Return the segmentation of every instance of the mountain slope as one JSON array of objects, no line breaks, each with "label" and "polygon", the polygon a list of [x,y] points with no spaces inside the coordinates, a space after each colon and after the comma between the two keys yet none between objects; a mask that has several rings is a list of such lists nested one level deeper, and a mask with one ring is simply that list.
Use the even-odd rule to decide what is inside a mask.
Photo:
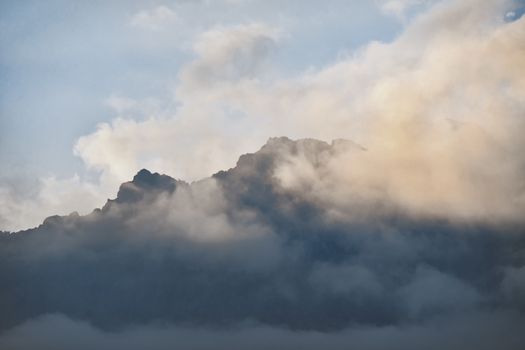
[{"label": "mountain slope", "polygon": [[[117,197],[85,217],[75,214],[47,218],[39,228],[2,236],[0,243],[0,310],[0,327],[6,329],[43,314],[61,313],[75,319],[85,320],[103,329],[114,329],[153,322],[212,327],[227,327],[249,322],[301,330],[333,331],[357,325],[364,326],[421,324],[436,319],[454,319],[465,314],[518,312],[521,323],[525,309],[525,230],[519,225],[496,225],[413,216],[388,203],[369,203],[353,197],[351,207],[328,201],[321,195],[329,189],[316,187],[320,179],[327,179],[339,153],[366,152],[363,148],[348,141],[338,140],[330,144],[310,139],[294,141],[286,138],[273,138],[256,153],[241,156],[236,167],[191,184],[144,170],[120,187]],[[374,210],[359,211],[364,207],[378,208]]]}]

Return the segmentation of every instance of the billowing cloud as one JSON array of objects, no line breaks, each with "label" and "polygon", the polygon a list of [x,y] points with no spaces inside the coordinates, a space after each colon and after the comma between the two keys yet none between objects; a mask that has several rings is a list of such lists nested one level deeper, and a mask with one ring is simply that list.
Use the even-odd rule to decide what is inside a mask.
[{"label": "billowing cloud", "polygon": [[[367,154],[353,155],[335,162],[338,168],[331,171],[335,181],[364,197],[394,197],[409,210],[418,214],[459,218],[493,218],[506,220],[521,217],[524,203],[522,174],[524,161],[520,154],[522,149],[523,77],[515,72],[523,71],[523,19],[508,23],[503,16],[513,3],[505,1],[483,2],[463,1],[437,4],[427,13],[415,19],[398,39],[391,43],[373,43],[354,55],[321,70],[296,78],[281,80],[262,73],[264,58],[276,46],[278,33],[261,25],[248,25],[214,29],[202,35],[195,43],[196,59],[182,69],[176,94],[179,105],[173,117],[150,118],[145,121],[117,120],[111,125],[101,125],[98,131],[79,140],[75,150],[87,164],[123,180],[140,167],[154,168],[187,179],[201,178],[217,170],[230,167],[238,154],[253,150],[267,138],[276,134],[327,139],[342,137],[356,140],[368,150]],[[326,188],[335,185],[319,183]],[[324,194],[330,200],[333,194]]]},{"label": "billowing cloud", "polygon": [[[325,168],[328,174],[314,185],[315,192],[306,193],[330,204],[339,203],[332,211],[337,213],[347,198],[358,196],[370,202],[380,202],[385,198],[395,198],[396,202],[415,215],[463,220],[479,219],[501,221],[520,219],[525,201],[522,175],[525,161],[521,155],[525,83],[522,75],[516,73],[524,70],[523,19],[505,20],[505,13],[518,10],[513,1],[497,0],[480,3],[470,0],[458,2],[443,2],[433,5],[428,12],[413,19],[399,37],[391,43],[372,43],[352,55],[322,69],[291,78],[278,78],[267,58],[278,49],[284,34],[277,29],[256,23],[212,28],[196,38],[193,47],[194,58],[181,69],[173,100],[159,106],[114,96],[107,101],[122,114],[112,122],[99,125],[96,131],[79,139],[74,150],[87,166],[100,174],[100,178],[85,185],[99,188],[95,202],[101,203],[114,193],[115,188],[141,168],[150,168],[188,180],[203,178],[216,171],[231,167],[239,154],[256,150],[268,137],[279,135],[325,139],[344,138],[355,140],[369,151],[364,154],[343,154]],[[287,171],[285,164],[277,173],[287,185],[299,189],[305,169],[299,159],[290,159]],[[12,229],[27,227],[39,221],[18,219],[19,224],[5,227]],[[94,200],[69,208],[84,213]],[[52,211],[36,209],[30,215],[43,217]],[[130,119],[138,114],[143,118]]]},{"label": "billowing cloud", "polygon": [[[413,19],[399,37],[391,43],[373,43],[323,69],[286,79],[278,78],[267,58],[278,49],[284,34],[277,29],[256,23],[212,28],[196,38],[193,47],[194,58],[181,69],[173,100],[165,103],[135,101],[122,96],[112,96],[108,101],[121,115],[112,122],[100,124],[96,131],[79,139],[74,150],[88,168],[99,173],[101,178],[84,186],[97,187],[95,202],[101,203],[114,193],[115,188],[141,168],[150,168],[188,180],[203,178],[216,171],[231,167],[239,154],[256,150],[268,137],[279,135],[325,139],[344,138],[355,140],[369,151],[365,154],[342,155],[325,169],[330,173],[315,185],[313,194],[332,203],[356,194],[369,201],[381,202],[383,198],[394,198],[413,214],[458,219],[514,220],[520,218],[525,201],[523,191],[522,123],[524,79],[518,72],[523,71],[523,20],[506,21],[504,14],[517,8],[513,1],[497,0],[480,3],[467,1],[436,3],[428,12]],[[294,186],[292,176],[305,176],[299,159],[290,160],[290,170],[278,169],[278,176],[285,174],[287,186]],[[16,219],[21,224],[4,227],[15,229],[34,225],[39,221]],[[69,208],[84,213],[94,200]],[[43,217],[52,211],[31,211],[31,216]],[[338,188],[337,193],[330,193],[329,188]]]},{"label": "billowing cloud", "polygon": [[[196,42],[194,50],[197,57],[182,70],[177,95],[180,95],[180,106],[174,116],[153,114],[141,122],[120,118],[109,124],[101,124],[96,132],[79,139],[75,147],[75,151],[89,167],[103,171],[103,177],[115,179],[117,183],[124,181],[142,167],[156,169],[182,178],[191,180],[208,176],[215,171],[232,166],[239,154],[225,150],[254,149],[262,143],[264,139],[234,138],[238,130],[250,128],[251,119],[240,115],[232,125],[227,105],[202,95],[202,90],[206,91],[226,89],[230,86],[237,86],[242,82],[250,85],[264,65],[264,59],[275,47],[278,35],[274,29],[258,24],[251,24],[225,28],[216,28],[201,35]],[[111,102],[122,102],[122,98],[112,99]]]},{"label": "billowing cloud", "polygon": [[[277,30],[261,24],[255,23],[230,27],[219,27],[206,32],[199,37],[194,45],[194,52],[198,57],[181,71],[181,77],[179,94],[184,95],[185,90],[201,89],[208,91],[215,83],[224,84],[232,81],[237,83],[241,80],[256,78],[260,71],[260,67],[271,52],[275,49],[279,34]],[[190,91],[194,93],[198,91]]]},{"label": "billowing cloud", "polygon": [[30,227],[36,227],[42,222],[42,218],[58,214],[63,215],[76,211],[83,213],[89,213],[95,207],[99,207],[104,203],[106,196],[116,193],[114,183],[106,185],[96,182],[83,181],[77,175],[66,179],[58,179],[54,177],[40,178],[36,184],[24,184],[24,191],[17,191],[15,187],[5,186],[0,186],[0,226],[3,230],[16,231]]}]

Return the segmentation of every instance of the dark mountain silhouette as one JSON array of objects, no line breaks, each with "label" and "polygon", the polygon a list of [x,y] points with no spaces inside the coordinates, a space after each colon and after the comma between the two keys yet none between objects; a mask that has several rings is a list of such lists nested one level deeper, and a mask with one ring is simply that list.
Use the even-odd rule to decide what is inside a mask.
[{"label": "dark mountain silhouette", "polygon": [[487,312],[516,312],[521,323],[525,318],[525,232],[523,226],[456,223],[445,220],[412,217],[395,208],[377,215],[331,217],[325,204],[284,187],[274,175],[276,168],[290,157],[299,156],[322,176],[326,163],[337,152],[367,152],[364,148],[349,141],[337,140],[330,144],[310,139],[294,141],[287,138],[272,138],[257,153],[242,155],[235,167],[191,184],[142,169],[131,181],[121,185],[116,199],[87,215],[52,216],[37,228],[16,233],[0,235],[0,328],[5,329],[41,315],[59,313],[109,330],[155,322],[208,327],[228,327],[247,322],[300,330],[333,331],[353,326],[422,324],[436,318],[453,319],[461,314]]}]

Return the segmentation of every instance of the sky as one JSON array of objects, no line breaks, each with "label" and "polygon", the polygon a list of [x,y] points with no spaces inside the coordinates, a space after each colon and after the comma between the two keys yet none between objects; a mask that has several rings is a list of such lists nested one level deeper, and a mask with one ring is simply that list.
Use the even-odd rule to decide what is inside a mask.
[{"label": "sky", "polygon": [[[321,5],[315,1],[195,0],[167,2],[147,1],[74,2],[60,1],[3,1],[0,16],[0,72],[2,76],[0,102],[0,160],[3,165],[0,175],[0,228],[11,231],[36,226],[47,216],[75,211],[87,213],[115,195],[119,184],[129,179],[142,167],[192,181],[234,165],[239,155],[257,150],[269,137],[285,135],[294,138],[312,137],[327,140],[344,137],[369,146],[373,141],[369,140],[372,115],[379,113],[427,113],[461,122],[471,118],[452,105],[459,95],[450,93],[440,106],[431,105],[432,111],[403,110],[403,88],[388,96],[399,110],[379,111],[380,105],[388,102],[379,94],[388,92],[390,82],[413,62],[424,65],[421,76],[408,75],[403,80],[429,79],[439,85],[427,97],[456,82],[437,82],[438,66],[428,58],[427,51],[445,52],[448,48],[436,41],[433,49],[426,40],[433,42],[433,25],[444,39],[448,35],[439,24],[424,23],[431,13],[446,12],[445,6],[463,6],[464,16],[456,26],[457,36],[450,41],[470,40],[479,28],[520,22],[523,6],[521,1],[432,1],[414,0],[334,1]],[[503,107],[503,99],[499,107],[484,105],[480,109]],[[385,87],[384,92],[372,91],[375,87]],[[475,79],[474,68],[466,79]],[[495,88],[497,77],[493,77],[490,88]],[[453,70],[455,63],[443,56]],[[514,109],[521,108],[514,97]]]},{"label": "sky", "polygon": [[[91,182],[98,186],[101,169],[86,162],[74,149],[80,137],[95,133],[100,123],[110,123],[119,117],[127,120],[140,121],[153,117],[175,118],[181,101],[176,90],[181,84],[181,72],[196,58],[195,46],[204,33],[221,28],[256,25],[272,28],[272,48],[265,54],[266,79],[279,79],[297,77],[323,68],[354,52],[371,40],[390,41],[402,30],[404,20],[422,4],[412,1],[405,2],[335,1],[323,7],[317,1],[199,1],[98,1],[81,2],[59,1],[2,1],[0,15],[0,76],[0,160],[3,165],[0,174],[1,201],[28,199],[40,191],[47,181]],[[87,211],[90,206],[101,205],[106,198],[116,193],[118,183],[128,179],[145,164],[132,164],[121,170],[119,175],[98,198],[77,208],[56,206],[34,216],[12,209],[10,223],[0,220],[2,229],[15,229],[31,227],[55,211],[65,214],[70,210]],[[172,175],[192,180],[233,165],[235,158],[231,158],[188,175],[181,171]],[[254,150],[269,137],[282,135],[284,131],[277,128],[257,137],[257,143],[236,146],[233,157]],[[243,131],[235,129],[236,116],[233,112],[225,121],[234,135]],[[170,171],[161,167],[151,170]]]},{"label": "sky", "polygon": [[[260,22],[280,30],[286,38],[272,60],[281,75],[297,75],[310,68],[321,67],[337,59],[338,54],[353,50],[370,40],[389,40],[401,29],[398,22],[382,14],[378,8],[368,1],[347,3],[341,2],[335,7],[320,8],[313,2],[289,2],[283,6],[277,2],[239,1],[186,1],[164,2],[147,1],[71,2],[67,1],[33,2],[3,1],[0,21],[2,28],[1,49],[2,99],[2,161],[21,171],[26,167],[39,174],[54,173],[64,178],[84,169],[78,160],[73,157],[72,148],[79,137],[93,131],[97,123],[110,121],[119,114],[110,101],[119,99],[150,100],[153,106],[173,103],[172,94],[181,67],[191,59],[193,43],[200,34],[215,27]],[[144,118],[147,114],[130,117]]]}]

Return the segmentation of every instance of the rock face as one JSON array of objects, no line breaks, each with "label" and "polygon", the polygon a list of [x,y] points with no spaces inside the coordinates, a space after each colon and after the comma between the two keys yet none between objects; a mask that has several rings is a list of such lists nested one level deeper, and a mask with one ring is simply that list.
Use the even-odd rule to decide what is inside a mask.
[{"label": "rock face", "polygon": [[326,331],[341,329],[351,326],[420,324],[433,319],[455,319],[460,314],[494,312],[500,315],[510,310],[518,315],[513,322],[524,323],[525,301],[525,228],[518,226],[499,226],[412,218],[396,210],[389,214],[356,218],[342,209],[334,217],[327,205],[283,186],[275,175],[276,168],[291,157],[299,157],[315,172],[323,172],[328,161],[339,152],[367,152],[351,141],[337,140],[331,143],[308,139],[295,141],[285,138],[272,138],[258,152],[241,156],[236,167],[191,184],[144,170],[120,187],[117,198],[86,216],[75,215],[50,217],[38,228],[7,235],[0,234],[0,328],[5,329],[43,314],[61,313],[75,319],[85,320],[101,328],[112,329],[155,322],[217,327],[228,327],[247,321],[294,329]]},{"label": "rock face", "polygon": [[109,200],[102,210],[108,210],[108,207],[115,203],[123,204],[126,203],[135,203],[145,199],[145,197],[151,198],[163,193],[172,194],[176,189],[178,185],[188,185],[182,181],[178,181],[166,175],[161,175],[157,173],[152,173],[146,169],[141,169],[134,177],[132,181],[124,183],[120,187],[115,200]]}]

